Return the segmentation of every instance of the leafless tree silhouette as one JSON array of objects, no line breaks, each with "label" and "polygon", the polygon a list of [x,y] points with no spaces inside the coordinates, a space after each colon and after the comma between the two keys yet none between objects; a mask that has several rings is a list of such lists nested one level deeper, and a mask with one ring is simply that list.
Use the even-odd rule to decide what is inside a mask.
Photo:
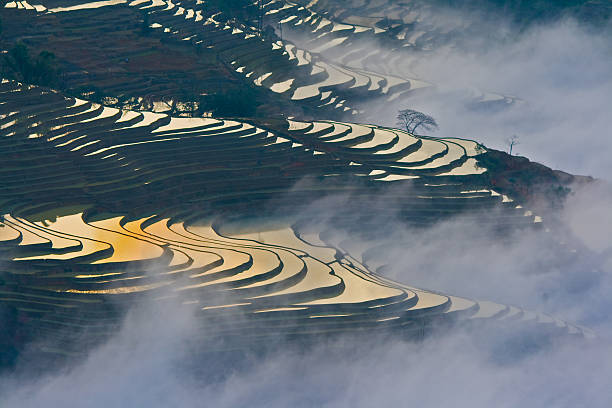
[{"label": "leafless tree silhouette", "polygon": [[406,129],[406,131],[414,135],[418,128],[422,128],[428,131],[430,131],[438,129],[438,124],[434,118],[421,112],[415,110],[409,109],[399,111],[397,118],[398,120],[397,124],[402,127]]},{"label": "leafless tree silhouette", "polygon": [[517,135],[513,135],[513,136],[507,139],[506,142],[508,144],[509,148],[509,154],[512,155],[512,153],[513,147],[521,143],[520,142],[518,139],[519,139]]}]

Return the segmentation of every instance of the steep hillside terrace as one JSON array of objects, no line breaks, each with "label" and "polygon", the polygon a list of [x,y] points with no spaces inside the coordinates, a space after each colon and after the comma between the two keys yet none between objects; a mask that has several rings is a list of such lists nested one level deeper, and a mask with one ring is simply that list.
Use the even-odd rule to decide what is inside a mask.
[{"label": "steep hillside terrace", "polygon": [[430,85],[420,82],[343,67],[329,62],[315,54],[298,48],[292,43],[260,34],[255,28],[232,20],[225,20],[204,2],[193,1],[171,2],[147,2],[135,1],[129,4],[148,12],[152,27],[200,47],[204,47],[217,50],[224,60],[229,62],[237,72],[257,86],[262,86],[284,97],[307,106],[337,110],[355,115],[357,111],[351,107],[351,103],[378,97],[394,99],[411,91]]},{"label": "steep hillside terrace", "polygon": [[[145,302],[192,311],[198,318],[193,340],[207,350],[250,347],[275,339],[387,330],[409,338],[419,338],[443,326],[458,324],[497,324],[511,330],[528,327],[554,335],[589,336],[591,332],[546,315],[526,311],[520,308],[437,293],[393,282],[373,272],[382,265],[368,265],[367,250],[345,241],[337,242],[330,229],[370,217],[373,211],[399,214],[403,221],[424,225],[455,214],[473,218],[475,223],[498,223],[509,228],[535,228],[541,220],[489,185],[488,170],[478,163],[484,148],[469,140],[424,138],[394,129],[353,123],[268,120],[260,123],[208,118],[178,118],[151,112],[122,111],[60,94],[52,90],[3,80],[0,86],[0,136],[3,159],[0,181],[0,306],[13,318],[1,337],[18,351],[45,338],[41,353],[80,355],[118,330],[126,309]],[[303,205],[340,194],[349,196],[346,207],[321,228],[300,213]],[[373,200],[378,195],[386,204]]]},{"label": "steep hillside terrace", "polygon": [[[320,56],[353,72],[361,72],[367,75],[377,75],[386,79],[389,88],[397,88],[388,94],[387,101],[407,99],[415,90],[425,90],[435,85],[411,71],[413,63],[442,47],[454,46],[470,33],[470,23],[455,24],[450,18],[437,18],[428,5],[418,2],[395,2],[387,0],[367,2],[321,1],[317,2],[272,0],[264,4],[265,15],[271,26],[282,28],[285,37],[294,41],[297,46]],[[465,89],[465,97],[477,104],[503,106],[514,102],[514,98],[492,92],[474,89]]]},{"label": "steep hillside terrace", "polygon": [[[288,38],[296,38],[295,42],[280,38],[270,30],[261,33],[247,22],[229,18],[202,0],[171,1],[135,0],[130,2],[104,2],[84,3],[65,1],[48,3],[48,10],[23,13],[21,9],[3,9],[11,15],[5,49],[19,39],[36,51],[48,50],[56,54],[61,63],[63,87],[72,94],[127,108],[171,112],[200,117],[205,110],[208,95],[221,95],[228,106],[238,105],[232,98],[246,86],[258,97],[255,106],[240,108],[246,113],[228,112],[229,116],[284,114],[294,116],[342,120],[359,117],[365,107],[375,103],[407,103],[415,92],[432,92],[436,87],[404,69],[409,59],[421,57],[422,48],[410,47],[383,29],[330,19],[295,3],[276,1],[265,3],[265,24],[284,27]],[[465,97],[477,104],[510,104],[514,99],[505,96],[468,89]],[[408,28],[413,23],[403,22]]]},{"label": "steep hillside terrace", "polygon": [[[266,87],[256,86],[258,75],[238,72],[232,52],[251,50],[250,55],[243,55],[248,62],[257,65],[266,60],[275,61],[275,53],[271,46],[263,43],[258,36],[255,42],[252,37],[239,39],[222,29],[198,26],[199,34],[210,40],[216,47],[201,46],[184,40],[178,33],[155,29],[157,23],[145,21],[149,8],[141,11],[122,2],[97,8],[77,8],[75,2],[46,2],[49,10],[40,12],[9,8],[3,8],[4,33],[0,46],[9,51],[19,40],[27,45],[34,56],[42,51],[51,51],[56,57],[61,75],[57,82],[68,93],[127,108],[201,115],[212,104],[207,102],[213,95],[215,103],[226,99],[226,105],[232,106],[234,99],[246,89],[257,98],[253,105],[246,110],[250,114],[274,115],[280,113],[305,115],[312,111],[329,112],[329,117],[346,112],[340,101],[317,110],[331,98],[302,107],[303,103],[293,102],[290,97],[278,99],[280,88],[272,83]],[[288,71],[285,65],[293,65],[281,59],[274,65],[276,70]],[[162,21],[173,16],[159,10],[151,14]],[[293,77],[309,76],[309,68],[292,72]],[[194,20],[204,17],[194,12]],[[320,74],[314,81],[323,81]],[[241,111],[228,113],[239,116]],[[185,29],[192,23],[187,21]],[[205,106],[197,107],[203,101]]]}]

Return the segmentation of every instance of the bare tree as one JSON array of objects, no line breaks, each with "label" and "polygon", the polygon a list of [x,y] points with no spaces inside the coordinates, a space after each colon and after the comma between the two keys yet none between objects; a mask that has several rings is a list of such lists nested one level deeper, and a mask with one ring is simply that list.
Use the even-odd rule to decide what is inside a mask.
[{"label": "bare tree", "polygon": [[513,155],[512,154],[513,147],[519,144],[521,144],[517,135],[513,135],[513,136],[507,139],[506,142],[508,144],[509,148],[509,155]]},{"label": "bare tree", "polygon": [[434,118],[421,112],[415,110],[409,109],[399,111],[397,118],[398,120],[397,124],[402,127],[406,129],[406,131],[414,135],[418,128],[422,128],[428,131],[430,131],[438,129],[438,124]]}]

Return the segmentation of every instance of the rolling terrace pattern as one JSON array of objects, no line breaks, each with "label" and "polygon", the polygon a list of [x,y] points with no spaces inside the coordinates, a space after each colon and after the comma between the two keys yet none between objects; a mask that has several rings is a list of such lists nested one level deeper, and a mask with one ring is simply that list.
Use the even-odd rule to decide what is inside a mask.
[{"label": "rolling terrace pattern", "polygon": [[[168,110],[170,103],[163,104],[159,101],[187,100],[198,95],[185,95],[184,89],[193,88],[192,82],[205,83],[209,93],[231,81],[223,69],[228,68],[242,81],[269,91],[271,96],[299,106],[311,115],[315,113],[333,118],[352,117],[364,112],[358,106],[372,100],[391,101],[410,96],[415,91],[432,89],[432,84],[423,81],[356,68],[321,57],[319,48],[304,49],[275,35],[263,35],[253,26],[225,15],[205,1],[200,0],[175,2],[158,0],[135,0],[128,3],[114,2],[99,8],[89,8],[79,2],[61,1],[46,2],[49,8],[28,10],[28,21],[46,29],[35,33],[25,32],[27,42],[35,45],[52,44],[62,38],[56,45],[62,49],[61,55],[69,59],[71,52],[82,52],[83,45],[95,34],[96,42],[79,69],[68,65],[64,76],[71,89],[86,89],[90,83],[121,100],[131,97],[129,108],[159,111]],[[166,64],[172,73],[167,79],[160,78],[153,70],[134,66],[139,61],[152,66],[165,65],[164,61],[152,60],[172,44],[190,46],[200,54],[214,55],[213,62],[222,65],[222,69],[166,49],[169,58],[182,62],[186,72],[174,72],[176,66]],[[117,45],[130,35],[130,42],[138,41],[137,50],[129,55],[123,47]],[[115,66],[107,72],[100,69],[102,55],[116,62]],[[150,38],[137,35],[145,30],[144,21],[154,35]],[[92,29],[86,21],[97,21],[97,29]],[[120,31],[112,35],[112,27],[121,27]],[[154,38],[162,38],[163,44],[155,43]],[[136,72],[124,73],[123,67]],[[277,16],[273,13],[269,21]]]},{"label": "rolling terrace pattern", "polygon": [[[460,44],[463,37],[473,29],[469,23],[450,18],[436,17],[439,12],[432,13],[432,6],[426,2],[415,1],[398,3],[388,0],[364,1],[298,1],[272,0],[264,3],[265,17],[282,27],[288,38],[294,39],[297,46],[315,54],[347,72],[368,77],[376,84],[375,78],[384,79],[385,85],[380,99],[381,103],[408,98],[415,92],[432,91],[437,85],[413,72],[412,64],[437,49]],[[516,98],[474,88],[464,89],[465,97],[477,104],[510,106]]]},{"label": "rolling terrace pattern", "polygon": [[256,28],[227,17],[202,0],[176,2],[161,0],[135,0],[128,4],[147,13],[152,27],[178,39],[189,42],[198,47],[206,47],[218,51],[222,58],[230,63],[232,67],[248,81],[257,86],[262,86],[283,97],[317,108],[356,115],[360,112],[351,107],[351,101],[356,101],[364,97],[371,99],[381,97],[393,100],[414,90],[432,86],[422,81],[404,79],[399,77],[375,73],[336,64],[319,56],[320,49],[307,50],[296,47],[292,42],[277,38],[262,37]]},{"label": "rolling terrace pattern", "polygon": [[[3,215],[0,225],[0,304],[13,312],[20,325],[10,328],[16,349],[36,339],[57,339],[57,347],[45,346],[44,352],[78,354],[119,329],[125,309],[143,302],[174,303],[195,312],[202,324],[197,339],[234,339],[233,348],[279,336],[302,336],[390,329],[416,337],[442,323],[502,322],[509,325],[533,325],[556,334],[589,335],[587,331],[544,314],[533,313],[515,307],[445,295],[392,282],[373,272],[382,265],[367,264],[366,249],[351,247],[350,241],[335,242],[333,235],[311,223],[295,207],[340,192],[356,198],[393,186],[402,219],[417,224],[428,224],[445,215],[468,214],[483,222],[501,220],[513,227],[535,228],[540,219],[487,185],[487,170],[477,164],[483,148],[468,140],[418,137],[399,130],[352,123],[279,120],[264,124],[209,118],[175,118],[164,114],[119,110],[64,96],[53,90],[3,80],[0,86],[0,138],[3,154],[0,200]],[[354,199],[342,212],[368,215],[367,200]],[[75,333],[88,332],[88,343]]]},{"label": "rolling terrace pattern", "polygon": [[92,98],[94,93],[100,92],[108,105],[123,100],[123,106],[146,110],[168,110],[174,100],[190,99],[191,95],[185,95],[186,90],[190,90],[195,82],[212,94],[224,89],[234,89],[242,85],[240,79],[231,77],[231,72],[207,53],[203,55],[191,55],[182,48],[149,35],[143,30],[140,13],[124,4],[118,4],[96,8],[78,8],[81,2],[59,1],[48,1],[44,3],[49,9],[42,12],[3,9],[5,29],[2,36],[8,41],[22,41],[32,49],[50,49],[61,63],[61,81],[68,92],[77,95],[82,93]]},{"label": "rolling terrace pattern", "polygon": [[[92,42],[89,36],[95,34],[87,22],[95,19],[98,29],[109,28],[96,34],[94,48],[82,68],[65,74],[71,89],[87,88],[90,83],[121,100],[131,98],[127,108],[162,112],[171,110],[172,102],[194,102],[204,92],[208,94],[223,90],[237,81],[261,88],[270,100],[276,99],[310,117],[323,117],[341,120],[359,117],[373,103],[404,103],[415,93],[439,91],[435,85],[416,76],[410,69],[410,61],[456,37],[467,27],[422,27],[419,16],[425,6],[416,4],[390,5],[386,1],[347,5],[317,2],[306,4],[277,0],[263,3],[264,24],[273,29],[263,34],[249,22],[227,16],[205,0],[141,0],[106,2],[98,9],[76,1],[52,0],[39,7],[10,7],[28,13],[31,24],[48,29],[26,34],[27,41],[39,44],[57,41],[57,37],[73,36],[72,41],[61,41],[57,44],[65,58],[71,59],[69,49],[73,43],[76,52],[81,53],[84,45]],[[469,88],[466,96],[475,103],[508,105],[514,102],[513,98]],[[130,55],[117,45],[129,35],[131,43],[138,42],[137,50]],[[102,54],[116,62],[110,73],[100,69]],[[207,58],[194,59],[177,52],[188,46]],[[173,73],[167,78],[156,75],[154,67],[165,67]],[[160,45],[151,38],[137,36],[149,31],[164,42]],[[165,54],[178,64],[170,63],[160,56]],[[106,34],[115,31],[111,27],[122,27],[116,34]],[[181,65],[185,70],[173,72]]]}]

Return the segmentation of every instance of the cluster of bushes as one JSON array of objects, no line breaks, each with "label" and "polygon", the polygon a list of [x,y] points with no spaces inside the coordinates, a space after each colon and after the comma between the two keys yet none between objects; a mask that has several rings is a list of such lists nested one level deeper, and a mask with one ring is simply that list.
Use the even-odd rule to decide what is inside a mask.
[{"label": "cluster of bushes", "polygon": [[30,84],[45,86],[52,86],[56,87],[60,85],[60,78],[54,53],[46,51],[40,52],[37,57],[33,58],[30,54],[28,47],[24,44],[19,42],[5,55],[2,61],[2,76],[6,78],[11,79]]},{"label": "cluster of bushes", "polygon": [[[249,117],[256,116],[257,107],[262,103],[262,97],[258,90],[247,86],[236,88],[223,92],[199,95],[194,91],[183,91],[167,102],[168,111],[172,115],[199,117],[209,114],[216,117]],[[137,97],[128,95],[113,96],[109,95],[99,88],[91,85],[74,89],[68,93],[86,100],[121,109],[144,109],[148,110],[153,108],[152,101],[139,101]]]},{"label": "cluster of bushes", "polygon": [[205,95],[200,98],[198,105],[198,110],[200,113],[211,112],[213,116],[224,117],[244,117],[255,116],[257,105],[258,107],[260,97],[255,89],[246,86],[228,92]]},{"label": "cluster of bushes", "polygon": [[239,20],[254,23],[260,18],[259,11],[259,7],[250,0],[210,0],[206,3],[209,3],[211,7],[220,11],[231,18],[235,18]]}]

